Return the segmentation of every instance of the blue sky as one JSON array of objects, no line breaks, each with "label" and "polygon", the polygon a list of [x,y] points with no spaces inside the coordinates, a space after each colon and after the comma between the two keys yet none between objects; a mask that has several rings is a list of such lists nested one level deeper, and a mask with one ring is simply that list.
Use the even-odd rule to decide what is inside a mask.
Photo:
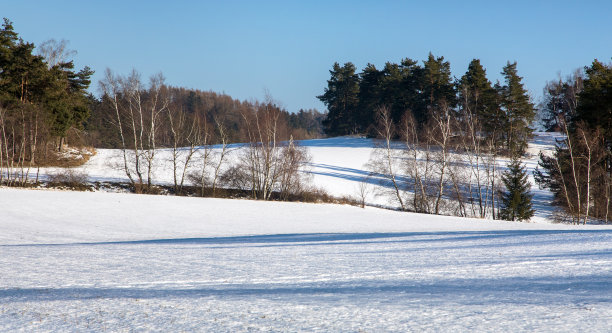
[{"label": "blue sky", "polygon": [[397,62],[406,57],[423,61],[429,52],[450,61],[454,76],[461,77],[472,58],[480,58],[491,81],[501,79],[499,73],[507,61],[517,61],[519,74],[524,77],[526,87],[537,101],[546,82],[591,63],[595,58],[609,63],[612,56],[612,1],[312,1],[30,1],[10,1],[1,5],[0,16],[9,18],[22,39],[38,44],[52,38],[70,40],[69,46],[78,52],[74,60],[78,67],[91,66],[96,72],[92,91],[97,92],[97,83],[106,68],[123,75],[135,67],[144,77],[162,71],[168,84],[226,93],[241,100],[262,99],[266,90],[292,113],[302,108],[326,108],[314,97],[323,93],[332,63],[352,61],[360,71],[369,62],[381,68],[386,61]]}]

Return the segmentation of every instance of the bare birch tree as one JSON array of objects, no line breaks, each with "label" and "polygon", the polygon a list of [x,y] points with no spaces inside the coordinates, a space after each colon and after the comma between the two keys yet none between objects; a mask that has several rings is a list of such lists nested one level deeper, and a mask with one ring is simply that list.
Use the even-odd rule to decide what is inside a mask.
[{"label": "bare birch tree", "polygon": [[217,155],[218,157],[214,166],[213,175],[211,185],[213,198],[216,194],[217,186],[219,178],[221,174],[222,168],[228,153],[228,147],[229,141],[228,132],[224,123],[219,117],[215,117],[215,122],[218,133],[218,137],[220,141],[220,151]]},{"label": "bare birch tree", "polygon": [[198,143],[197,152],[199,156],[199,171],[198,175],[192,175],[192,178],[196,184],[200,186],[200,196],[205,197],[208,183],[208,170],[212,153],[212,132],[207,122],[204,118],[198,125],[197,130],[197,141]]},{"label": "bare birch tree", "polygon": [[404,184],[400,182],[398,172],[399,167],[397,165],[398,155],[404,151],[401,147],[396,147],[393,141],[396,134],[395,126],[389,110],[385,105],[377,108],[376,112],[377,122],[377,132],[380,139],[380,143],[373,151],[368,164],[368,168],[380,176],[382,188],[390,187],[393,200],[397,203],[404,212],[407,208],[403,197],[404,189]]},{"label": "bare birch tree", "polygon": [[359,181],[356,187],[357,198],[361,208],[365,208],[367,200],[370,195],[371,189],[370,181],[371,179],[370,175],[366,176],[368,177],[364,177],[361,181]]},{"label": "bare birch tree", "polygon": [[[496,168],[497,159],[495,157],[496,150],[495,141],[492,137],[486,139],[481,136],[484,132],[483,127],[478,118],[471,108],[471,104],[467,99],[470,94],[467,87],[463,87],[465,90],[462,95],[466,99],[461,103],[459,129],[458,127],[461,154],[459,156],[464,159],[466,165],[469,170],[469,174],[466,180],[466,195],[469,202],[471,216],[483,218],[490,217],[495,217],[494,207],[496,190],[495,191],[497,173]],[[478,99],[478,95],[476,94],[473,102],[477,107]]]},{"label": "bare birch tree", "polygon": [[299,147],[290,137],[288,141],[282,140],[282,132],[286,132],[286,121],[281,118],[281,110],[269,101],[264,104],[260,104],[254,109],[246,111],[242,114],[247,135],[248,144],[239,150],[238,163],[226,171],[223,177],[230,186],[249,190],[253,198],[263,200],[270,200],[276,192],[281,200],[285,200],[292,195],[299,194],[304,187],[305,177],[300,171],[306,164],[310,158],[307,152],[303,147]]},{"label": "bare birch tree", "polygon": [[65,62],[72,57],[76,55],[77,52],[68,48],[69,42],[64,39],[60,40],[50,39],[40,44],[37,48],[38,52],[37,53],[44,58],[49,68]]},{"label": "bare birch tree", "polygon": [[134,70],[128,77],[114,76],[111,71],[107,69],[105,77],[100,83],[106,101],[110,103],[115,113],[114,123],[119,133],[121,140],[123,160],[123,169],[136,192],[145,192],[150,190],[153,183],[153,176],[154,162],[157,149],[158,123],[169,102],[168,96],[163,95],[164,79],[160,73],[150,78],[149,88],[145,89],[142,84],[139,73]]},{"label": "bare birch tree", "polygon": [[200,138],[198,134],[200,125],[200,120],[195,117],[188,117],[187,113],[182,108],[168,106],[166,110],[171,136],[172,146],[172,152],[171,157],[173,169],[173,180],[175,193],[180,194],[183,192],[184,183],[188,170],[197,147],[200,143],[198,139]]},{"label": "bare birch tree", "polygon": [[438,178],[437,183],[437,192],[435,201],[434,214],[439,214],[446,184],[446,174],[449,164],[450,143],[451,135],[451,117],[449,108],[443,105],[438,112],[432,112],[432,124],[428,131],[428,138],[437,148],[435,152]]},{"label": "bare birch tree", "polygon": [[403,138],[406,150],[404,156],[403,171],[412,179],[413,189],[412,205],[414,211],[424,213],[432,213],[432,202],[430,199],[430,187],[434,170],[433,163],[432,149],[428,140],[421,140],[421,134],[411,111],[406,111],[402,119],[401,136]]}]

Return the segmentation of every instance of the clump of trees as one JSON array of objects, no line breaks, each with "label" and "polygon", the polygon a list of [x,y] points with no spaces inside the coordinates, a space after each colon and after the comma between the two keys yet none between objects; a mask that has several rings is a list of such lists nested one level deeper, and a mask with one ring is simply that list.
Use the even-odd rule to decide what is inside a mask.
[{"label": "clump of trees", "polygon": [[[497,218],[499,213],[499,194],[501,189],[497,164],[498,158],[493,139],[481,137],[482,126],[475,117],[471,116],[469,108],[461,108],[459,117],[446,109],[439,109],[421,129],[411,113],[406,113],[398,126],[392,121],[388,108],[382,107],[377,110],[377,128],[381,138],[379,146],[375,149],[368,164],[373,176],[378,179],[383,193],[392,198],[392,202],[403,210],[434,214],[448,214],[465,217]],[[396,136],[402,140],[393,140]]]},{"label": "clump of trees", "polygon": [[[326,130],[333,130],[330,120],[353,116],[355,132],[365,130],[365,118],[358,118],[369,113],[369,108],[374,108],[373,118],[375,122],[367,128],[368,133],[379,139],[380,145],[373,154],[368,165],[394,203],[402,209],[424,213],[493,218],[500,218],[503,185],[498,165],[500,155],[520,156],[526,149],[527,142],[533,130],[530,126],[535,111],[516,71],[516,63],[509,63],[504,68],[505,84],[493,84],[487,79],[485,70],[478,59],[474,59],[463,76],[454,82],[451,78],[449,63],[430,54],[422,67],[408,58],[399,65],[387,63],[383,71],[378,71],[370,64],[357,79],[357,102],[352,104],[354,109],[339,107],[351,104],[340,102],[344,95],[338,94],[337,81],[343,80],[333,74],[342,70],[336,63],[324,95],[319,97],[330,105]],[[349,63],[344,70],[353,68]],[[341,117],[331,119],[335,114]]]},{"label": "clump of trees", "polygon": [[563,208],[563,213],[559,217],[572,223],[587,223],[590,217],[608,222],[610,218],[612,147],[612,78],[612,64],[605,64],[595,59],[590,66],[586,66],[584,72],[578,71],[566,79],[560,79],[549,83],[545,90],[545,96],[542,108],[544,124],[551,130],[558,130],[565,135],[558,142],[553,155],[541,154],[539,164],[534,176],[539,185],[550,189],[555,195],[555,203]]},{"label": "clump of trees", "polygon": [[140,76],[135,70],[127,77],[116,76],[108,69],[104,80],[99,83],[103,93],[103,101],[108,103],[114,112],[113,122],[120,138],[123,161],[122,168],[136,192],[149,192],[153,184],[153,172],[155,157],[160,144],[162,128],[160,124],[164,116],[168,115],[171,119],[172,112],[169,107],[170,99],[163,84],[163,77],[159,74],[151,77],[149,86],[145,87],[141,81]]},{"label": "clump of trees", "polygon": [[271,200],[275,194],[280,200],[287,200],[292,196],[298,196],[307,189],[307,174],[302,172],[310,157],[306,149],[297,145],[291,135],[287,140],[287,124],[282,121],[280,110],[270,101],[269,101],[243,113],[244,124],[249,137],[247,146],[238,152],[238,161],[225,173],[224,178],[231,188],[249,189],[254,199]]},{"label": "clump of trees", "polygon": [[427,59],[420,66],[417,61],[406,58],[398,64],[387,62],[383,69],[378,69],[370,63],[358,74],[354,65],[350,62],[342,65],[335,63],[330,71],[330,76],[323,94],[317,97],[328,107],[328,113],[323,123],[327,135],[368,134],[375,137],[379,134],[374,125],[376,121],[376,110],[380,107],[386,107],[393,122],[396,126],[400,125],[405,115],[409,114],[416,123],[417,129],[422,130],[443,110],[447,110],[454,117],[460,117],[460,109],[469,107],[471,115],[477,118],[482,127],[479,135],[494,138],[494,142],[498,150],[505,150],[508,155],[523,153],[533,130],[531,125],[536,113],[535,108],[522,84],[522,78],[518,75],[516,62],[507,64],[502,71],[504,82],[493,85],[486,77],[486,72],[478,59],[474,59],[469,65],[467,73],[460,80],[453,80],[449,62],[430,53]]},{"label": "clump of trees", "polygon": [[[209,114],[205,108],[186,108],[181,98],[185,90],[166,86],[162,74],[151,76],[148,84],[143,84],[139,74],[134,71],[128,76],[115,75],[108,69],[105,78],[100,84],[103,94],[101,107],[107,108],[106,117],[119,138],[122,152],[122,168],[135,192],[148,193],[155,191],[154,170],[159,163],[159,149],[170,148],[175,193],[183,193],[188,182],[199,187],[198,193],[203,196],[210,194],[215,196],[220,186],[248,191],[253,198],[264,200],[276,199],[285,200],[305,190],[305,174],[300,171],[309,159],[307,151],[293,141],[294,128],[290,126],[286,112],[269,99],[266,103],[245,103],[240,105],[240,120],[231,119],[232,114]],[[232,166],[226,166],[230,149],[231,135],[230,124],[237,120],[238,135],[244,135],[243,144],[234,148]],[[303,111],[296,116],[308,119]]]},{"label": "clump of trees", "polygon": [[66,42],[49,41],[43,44],[38,54],[34,44],[23,41],[14,30],[12,22],[5,18],[0,33],[0,184],[17,185],[24,185],[28,183],[29,172],[31,168],[45,164],[50,158],[55,157],[55,151],[62,151],[70,129],[80,129],[89,115],[88,101],[89,97],[87,91],[93,71],[87,67],[76,71],[73,62],[67,58],[72,54],[66,49]]}]

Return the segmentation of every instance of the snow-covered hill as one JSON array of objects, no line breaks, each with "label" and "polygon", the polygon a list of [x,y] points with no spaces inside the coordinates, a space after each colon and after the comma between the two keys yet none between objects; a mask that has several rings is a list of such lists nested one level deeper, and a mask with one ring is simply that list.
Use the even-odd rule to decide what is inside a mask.
[{"label": "snow-covered hill", "polygon": [[110,193],[66,192],[8,189],[0,189],[0,331],[242,331],[515,331],[520,330],[607,331],[612,324],[612,228],[608,226],[576,226],[479,220],[404,213],[382,209],[332,205],[193,198]]},{"label": "snow-covered hill", "polygon": [[[141,195],[120,193],[47,191],[0,188],[0,331],[197,331],[212,332],[293,331],[351,332],[414,331],[512,331],[607,332],[612,325],[612,226],[574,226],[545,223],[519,223],[406,213],[369,207],[365,209],[351,206]],[[354,185],[368,172],[362,167],[371,153],[371,141],[365,139],[339,138],[304,142],[313,154],[313,181],[336,195],[354,194]],[[108,168],[113,152],[100,151],[85,167],[91,176],[106,179],[123,176]],[[539,222],[547,222],[549,192],[536,192]],[[535,155],[541,149],[550,149],[551,135],[541,134],[529,151]],[[534,159],[527,161],[529,169],[534,167]]]}]

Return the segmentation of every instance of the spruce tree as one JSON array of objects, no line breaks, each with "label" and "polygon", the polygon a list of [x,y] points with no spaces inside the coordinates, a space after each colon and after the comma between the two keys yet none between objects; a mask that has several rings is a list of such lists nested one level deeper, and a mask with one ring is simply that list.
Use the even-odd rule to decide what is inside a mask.
[{"label": "spruce tree", "polygon": [[532,207],[532,195],[530,191],[531,186],[529,182],[527,173],[518,156],[512,158],[507,170],[502,174],[502,181],[506,190],[501,197],[502,202],[501,205],[500,218],[504,220],[518,221],[525,220],[529,220],[534,214],[534,210]]}]

